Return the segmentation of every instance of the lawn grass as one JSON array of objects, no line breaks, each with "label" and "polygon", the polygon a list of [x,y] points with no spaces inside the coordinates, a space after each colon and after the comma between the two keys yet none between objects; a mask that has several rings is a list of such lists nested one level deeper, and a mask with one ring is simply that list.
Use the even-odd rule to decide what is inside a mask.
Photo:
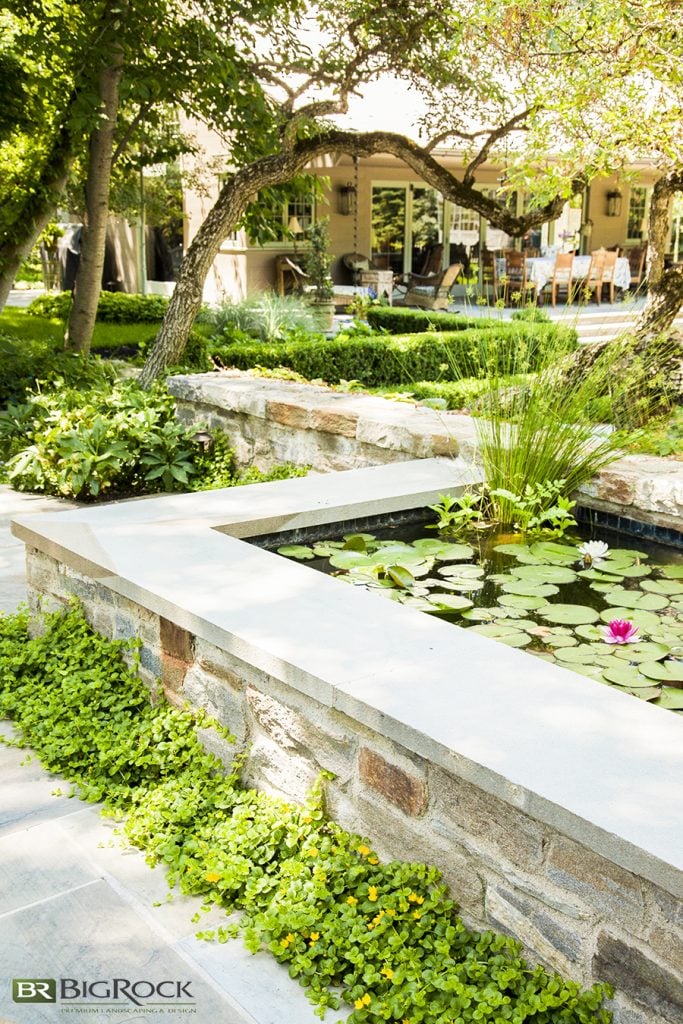
[{"label": "lawn grass", "polygon": [[[28,315],[26,309],[17,307],[5,307],[0,317],[0,332],[22,339],[48,341],[61,345],[64,333],[64,323],[57,319],[49,319]],[[158,331],[158,325],[153,323],[135,324],[118,324],[97,322],[95,326],[92,342],[92,350],[111,349],[137,344],[154,339]]]}]

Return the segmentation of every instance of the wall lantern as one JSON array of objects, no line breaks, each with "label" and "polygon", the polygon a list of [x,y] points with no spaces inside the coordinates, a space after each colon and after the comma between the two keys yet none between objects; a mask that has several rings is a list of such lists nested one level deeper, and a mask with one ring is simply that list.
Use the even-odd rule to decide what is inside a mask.
[{"label": "wall lantern", "polygon": [[337,194],[337,208],[339,215],[348,216],[353,214],[355,210],[357,194],[357,188],[350,182],[345,185],[339,187]]},{"label": "wall lantern", "polygon": [[621,215],[622,207],[622,194],[618,189],[607,193],[606,200],[607,198],[606,215],[609,217],[618,217]]}]

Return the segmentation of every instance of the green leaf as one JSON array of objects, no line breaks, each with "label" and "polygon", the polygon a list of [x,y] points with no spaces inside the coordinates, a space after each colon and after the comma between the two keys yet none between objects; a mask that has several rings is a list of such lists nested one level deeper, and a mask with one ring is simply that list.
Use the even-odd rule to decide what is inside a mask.
[{"label": "green leaf", "polygon": [[309,560],[315,557],[314,552],[310,547],[302,545],[285,545],[277,549],[277,553],[286,557],[302,560]]},{"label": "green leaf", "polygon": [[647,678],[669,683],[683,683],[683,662],[671,659],[664,661],[649,661],[639,664],[639,671]]},{"label": "green leaf", "polygon": [[536,583],[532,581],[520,580],[513,579],[502,585],[503,592],[517,595],[526,596],[548,597],[559,593],[559,589],[556,585],[547,583]]},{"label": "green leaf", "polygon": [[498,603],[504,607],[509,607],[517,609],[532,610],[540,609],[545,607],[547,603],[545,597],[541,596],[527,596],[516,594],[506,594],[501,595],[498,599]]},{"label": "green leaf", "polygon": [[605,600],[611,605],[617,605],[621,607],[651,611],[660,610],[669,606],[668,598],[655,594],[628,590],[624,588],[614,588],[605,594]]},{"label": "green leaf", "polygon": [[473,602],[467,598],[451,594],[436,594],[431,596],[427,599],[441,610],[460,612],[467,610],[473,607]]},{"label": "green leaf", "polygon": [[659,706],[674,710],[683,710],[683,690],[669,687],[663,686],[661,690],[661,696],[654,702]]},{"label": "green leaf", "polygon": [[387,567],[386,572],[389,578],[400,588],[411,588],[415,581],[415,578],[408,569],[403,566],[397,565]]},{"label": "green leaf", "polygon": [[539,615],[548,621],[562,624],[573,625],[587,624],[597,621],[600,616],[598,612],[591,608],[584,605],[566,604],[557,603],[559,604],[547,604],[544,608],[539,611]]},{"label": "green leaf", "polygon": [[517,567],[513,567],[510,571],[513,576],[528,582],[558,584],[565,584],[575,581],[577,574],[572,569],[559,565],[523,565]]}]

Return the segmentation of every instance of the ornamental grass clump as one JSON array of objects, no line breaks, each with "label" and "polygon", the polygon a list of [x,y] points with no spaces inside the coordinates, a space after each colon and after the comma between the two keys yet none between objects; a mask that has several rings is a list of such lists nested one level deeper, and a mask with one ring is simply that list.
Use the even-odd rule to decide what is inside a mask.
[{"label": "ornamental grass clump", "polygon": [[601,1005],[612,989],[599,983],[588,990],[522,960],[520,945],[511,937],[468,929],[459,917],[436,868],[421,864],[381,861],[370,842],[328,821],[323,810],[322,780],[303,807],[240,786],[238,762],[227,775],[220,761],[202,748],[197,735],[198,724],[223,730],[200,713],[179,710],[164,703],[153,705],[135,670],[135,642],[106,640],[91,631],[81,611],[75,606],[65,614],[47,615],[42,635],[29,637],[26,614],[0,618],[0,714],[15,720],[21,745],[31,745],[49,771],[62,774],[85,800],[106,800],[106,810],[120,818],[127,841],[146,852],[149,863],[164,863],[171,886],[203,898],[203,906],[242,910],[241,921],[199,935],[222,942],[241,931],[249,950],[268,949],[306,988],[319,1013],[346,1003],[351,1023],[390,1021],[417,1024],[476,1021],[581,1024],[609,1024],[612,1015]]},{"label": "ornamental grass clump", "polygon": [[[504,494],[524,495],[552,481],[563,480],[563,494],[567,497],[600,469],[621,456],[633,433],[629,410],[642,422],[648,409],[658,408],[670,399],[664,386],[658,388],[655,364],[651,374],[642,356],[630,360],[627,342],[601,346],[594,359],[577,359],[555,344],[555,337],[549,333],[541,362],[523,384],[510,385],[510,378],[524,372],[529,363],[527,344],[522,337],[518,346],[506,346],[503,351],[495,334],[481,334],[471,355],[486,386],[474,405],[479,454],[493,501],[495,518],[505,524],[514,522],[515,506]],[[591,413],[599,403],[619,425],[597,426]],[[457,379],[457,367],[452,368]]]}]

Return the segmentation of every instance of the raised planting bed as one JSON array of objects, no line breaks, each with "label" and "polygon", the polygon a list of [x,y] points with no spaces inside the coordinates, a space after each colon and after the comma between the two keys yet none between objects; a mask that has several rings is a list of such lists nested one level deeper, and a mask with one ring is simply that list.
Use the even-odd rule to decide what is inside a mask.
[{"label": "raised planting bed", "polygon": [[[345,827],[370,837],[380,856],[431,861],[442,869],[467,922],[514,933],[530,956],[586,984],[598,979],[616,984],[615,1019],[619,1024],[675,1024],[683,1013],[680,915],[683,892],[683,828],[679,787],[683,765],[683,723],[680,716],[513,648],[357,589],[248,543],[243,539],[351,521],[423,507],[448,489],[469,487],[477,474],[457,460],[424,460],[229,490],[164,497],[17,520],[13,531],[27,543],[31,601],[62,602],[79,595],[93,624],[107,636],[140,635],[143,666],[150,683],[160,675],[170,700],[204,706],[233,731],[245,752],[246,781],[300,801],[323,767],[335,775],[329,786],[329,813]],[[231,759],[234,751],[209,732],[205,741]]]}]

